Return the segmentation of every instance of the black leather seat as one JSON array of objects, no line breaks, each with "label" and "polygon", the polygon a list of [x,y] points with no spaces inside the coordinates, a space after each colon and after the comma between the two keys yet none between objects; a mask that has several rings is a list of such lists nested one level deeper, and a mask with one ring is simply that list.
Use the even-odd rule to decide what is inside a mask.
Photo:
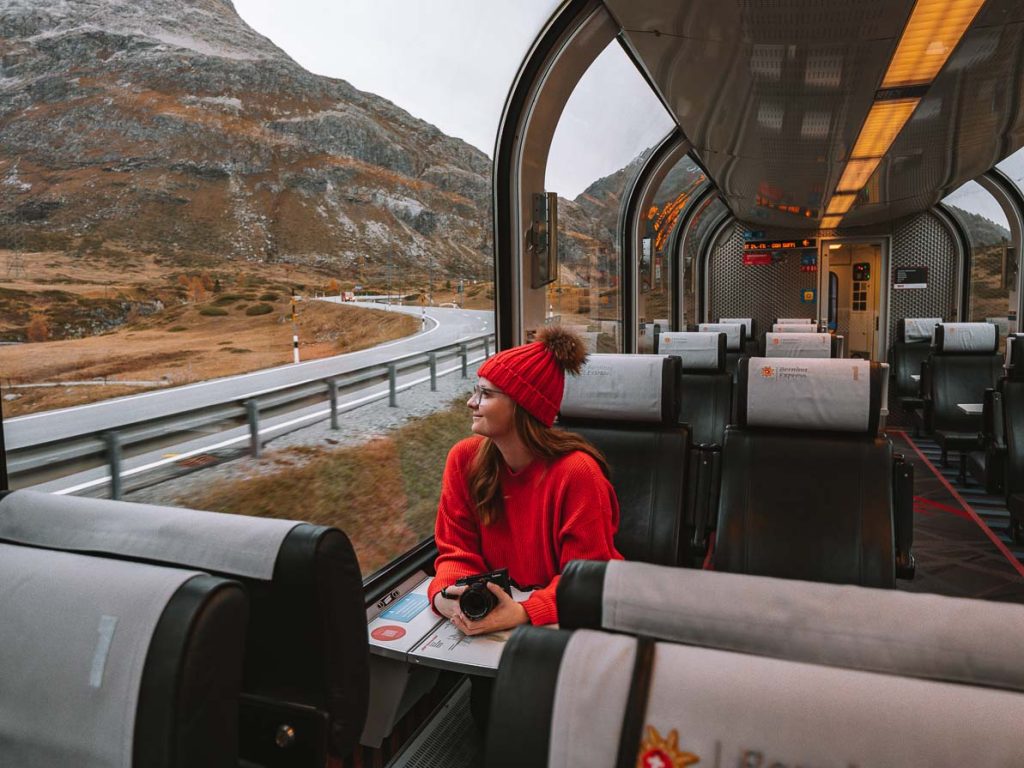
[{"label": "black leather seat", "polygon": [[717,322],[720,324],[740,324],[744,326],[745,340],[745,352],[747,356],[757,356],[759,353],[759,344],[755,320],[752,318],[720,318]]},{"label": "black leather seat", "polygon": [[721,445],[725,428],[731,422],[732,400],[732,377],[725,369],[726,345],[726,333],[709,333],[679,332],[662,335],[662,349],[664,354],[678,356],[680,360],[679,394],[680,398],[679,424],[689,426],[692,445],[711,444]]},{"label": "black leather seat", "polygon": [[686,558],[687,531],[684,520],[690,443],[689,429],[678,424],[679,402],[680,358],[674,356],[624,355],[591,355],[579,377],[568,377],[557,425],[582,435],[602,452],[610,465],[612,483],[620,504],[620,526],[615,538],[616,548],[628,559],[675,566]]},{"label": "black leather seat", "polygon": [[726,429],[714,562],[716,570],[891,588],[895,578],[894,459],[890,441],[878,435],[883,369],[866,361],[754,358],[740,364],[737,399],[738,425]]},{"label": "black leather seat", "polygon": [[0,621],[0,713],[0,765],[24,768],[82,765],[123,765],[170,768],[236,768],[239,749],[239,700],[248,600],[240,583],[196,572],[0,543]]},{"label": "black leather seat", "polygon": [[726,335],[722,333],[687,333],[668,334],[663,337],[665,351],[680,356],[682,369],[680,380],[681,403],[679,423],[689,426],[692,444],[688,477],[687,525],[690,541],[690,555],[683,565],[700,567],[706,553],[709,534],[713,529],[717,507],[721,468],[721,448],[726,428],[733,418],[733,377],[725,371]]},{"label": "black leather seat", "polygon": [[908,412],[919,411],[923,406],[924,402],[921,396],[921,364],[926,361],[931,351],[931,340],[934,327],[942,322],[942,318],[904,318],[897,323],[897,340],[891,347],[892,372],[895,385],[893,393],[902,409]]},{"label": "black leather seat", "polygon": [[[298,733],[294,744],[286,745],[289,755],[308,754],[313,762],[329,753],[344,757],[357,743],[365,721],[369,691],[368,654],[361,572],[349,538],[338,529],[289,521],[264,519],[112,501],[45,494],[25,490],[8,493],[0,502],[0,539],[55,549],[72,549],[106,557],[153,562],[198,569],[243,583],[250,599],[240,717],[242,760],[273,764],[283,751],[275,742],[275,732],[285,723]],[[262,552],[259,557],[236,559],[238,552]]]},{"label": "black leather seat", "polygon": [[941,449],[943,466],[947,463],[949,450],[969,451],[980,447],[982,425],[982,413],[970,414],[960,408],[959,404],[981,404],[986,390],[995,387],[1002,369],[1002,360],[996,353],[998,346],[998,327],[987,323],[943,323],[936,327],[932,351],[928,361],[929,388],[926,394],[926,406],[929,411],[933,434]]},{"label": "black leather seat", "polygon": [[781,332],[783,333],[770,332],[765,335],[765,357],[818,358],[836,358],[838,354],[838,337],[832,334],[815,332],[799,333],[801,332]]},{"label": "black leather seat", "polygon": [[[986,493],[1000,495],[1005,494],[1006,433],[1007,425],[1003,401],[1003,390],[1007,378],[1005,374],[997,383],[994,390],[986,390],[983,403],[984,407],[982,418],[982,449],[968,453],[966,458],[967,472],[969,476],[984,486]],[[1024,357],[1024,341],[1021,334],[1012,334],[1006,338],[1004,365],[1004,371],[1008,372],[1020,365]]]},{"label": "black leather seat", "polygon": [[[990,653],[982,633],[965,640],[961,623],[944,621],[947,611],[996,633],[1022,631],[1024,620],[1017,606],[921,595],[791,582],[615,562],[606,565],[609,580],[615,571],[643,570],[644,580],[663,578],[677,583],[676,590],[658,590],[667,601],[648,614],[641,631],[518,627],[503,651],[494,690],[483,763],[492,768],[611,765],[649,768],[678,765],[783,766],[835,764],[834,755],[843,755],[843,765],[1024,765],[1024,745],[1016,735],[1024,709],[1024,683],[1011,639],[1000,643],[1002,653]],[[615,602],[623,619],[638,617],[629,600]],[[725,589],[719,581],[752,582]],[[642,594],[644,585],[635,580],[629,586]],[[746,586],[756,591],[757,601],[746,596]],[[675,629],[686,635],[681,642],[673,637]]]},{"label": "black leather seat", "polygon": [[733,323],[701,323],[696,328],[692,327],[688,330],[702,332],[726,333],[727,337],[726,350],[726,371],[732,375],[735,383],[736,379],[736,371],[739,360],[747,356],[747,330],[743,324]]},{"label": "black leather seat", "polygon": [[1004,472],[1004,484],[1007,503],[1010,514],[1010,535],[1016,543],[1024,543],[1024,356],[1018,352],[1024,345],[1024,333],[1009,337],[1010,351],[1005,379],[1001,382],[1006,449]]}]

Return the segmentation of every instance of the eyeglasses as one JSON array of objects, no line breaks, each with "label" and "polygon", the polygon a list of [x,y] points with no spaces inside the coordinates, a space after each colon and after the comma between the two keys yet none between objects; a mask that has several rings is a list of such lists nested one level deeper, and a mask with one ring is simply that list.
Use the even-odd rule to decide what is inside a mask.
[{"label": "eyeglasses", "polygon": [[494,389],[480,385],[475,385],[470,398],[470,403],[474,403],[478,405],[485,399],[489,399],[496,396],[505,394],[504,393]]}]

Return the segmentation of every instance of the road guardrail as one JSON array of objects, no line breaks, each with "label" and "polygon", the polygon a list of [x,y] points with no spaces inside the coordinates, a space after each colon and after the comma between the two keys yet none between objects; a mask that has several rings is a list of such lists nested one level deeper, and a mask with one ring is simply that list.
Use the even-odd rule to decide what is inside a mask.
[{"label": "road guardrail", "polygon": [[115,428],[50,442],[40,442],[7,451],[8,473],[12,478],[75,464],[75,471],[104,464],[109,465],[111,498],[120,498],[122,491],[122,460],[127,449],[137,454],[183,437],[189,432],[214,428],[233,429],[244,423],[248,425],[251,455],[258,456],[262,447],[260,424],[262,420],[318,402],[328,402],[331,427],[337,429],[340,395],[372,388],[386,382],[389,406],[398,407],[399,375],[428,370],[431,391],[436,391],[439,367],[458,360],[457,366],[442,373],[458,371],[466,379],[471,355],[483,351],[483,360],[490,356],[495,335],[489,333],[474,336],[427,351],[413,353],[345,373],[319,377],[250,393],[243,397],[233,397],[222,402],[181,410],[172,414],[126,423]]}]

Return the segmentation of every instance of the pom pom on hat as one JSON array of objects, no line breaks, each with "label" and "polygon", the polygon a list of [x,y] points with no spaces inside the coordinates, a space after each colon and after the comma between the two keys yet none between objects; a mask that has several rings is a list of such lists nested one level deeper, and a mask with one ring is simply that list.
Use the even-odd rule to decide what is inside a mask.
[{"label": "pom pom on hat", "polygon": [[560,326],[545,326],[537,332],[537,341],[500,352],[488,360],[478,369],[478,376],[489,380],[546,426],[552,425],[560,407],[564,389],[565,371],[576,376],[587,358],[586,344],[580,336]]}]

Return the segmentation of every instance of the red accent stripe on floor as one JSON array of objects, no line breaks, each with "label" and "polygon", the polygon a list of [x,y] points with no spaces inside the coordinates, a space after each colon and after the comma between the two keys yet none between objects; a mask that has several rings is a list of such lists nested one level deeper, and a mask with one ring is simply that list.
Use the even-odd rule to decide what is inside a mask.
[{"label": "red accent stripe on floor", "polygon": [[910,436],[904,430],[886,429],[887,432],[901,435],[906,443],[914,450],[917,455],[941,482],[949,493],[956,499],[971,518],[983,531],[1019,574],[1024,578],[1024,566],[980,517],[938,470],[923,453]]},{"label": "red accent stripe on floor", "polygon": [[965,511],[961,509],[947,505],[925,497],[913,496],[914,506],[914,512],[920,514],[931,514],[918,507],[927,507],[951,514],[964,519],[972,519],[970,515]]}]

